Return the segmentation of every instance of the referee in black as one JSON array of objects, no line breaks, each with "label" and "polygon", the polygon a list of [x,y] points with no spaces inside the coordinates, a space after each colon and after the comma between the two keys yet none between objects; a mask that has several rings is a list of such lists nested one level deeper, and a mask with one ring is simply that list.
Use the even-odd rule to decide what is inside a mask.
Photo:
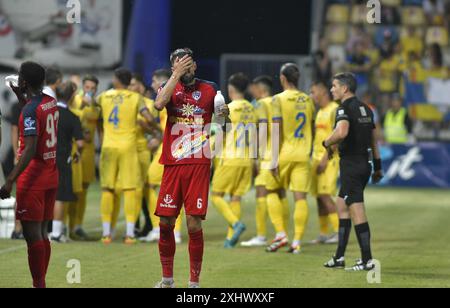
[{"label": "referee in black", "polygon": [[[361,251],[362,257],[355,266],[345,269],[349,271],[369,271],[375,268],[372,258],[371,245],[371,233],[366,214],[364,202],[364,191],[372,175],[373,184],[379,183],[383,176],[380,155],[375,136],[375,128],[374,115],[370,108],[355,97],[357,82],[355,76],[349,72],[336,75],[333,79],[333,86],[331,91],[335,100],[342,102],[336,113],[336,127],[333,133],[323,144],[331,157],[338,144],[340,156],[341,188],[337,202],[340,220],[338,249],[335,255],[324,267],[331,268],[345,268],[345,254],[353,222]],[[372,158],[374,170],[369,162]],[[371,152],[373,157],[369,156]]]}]

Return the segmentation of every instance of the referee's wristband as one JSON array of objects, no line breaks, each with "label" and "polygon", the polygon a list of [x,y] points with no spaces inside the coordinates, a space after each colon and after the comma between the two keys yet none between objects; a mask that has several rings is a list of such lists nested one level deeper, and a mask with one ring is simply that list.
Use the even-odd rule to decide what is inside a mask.
[{"label": "referee's wristband", "polygon": [[374,170],[375,172],[383,170],[382,169],[382,160],[380,159],[374,159],[373,162],[374,166]]}]

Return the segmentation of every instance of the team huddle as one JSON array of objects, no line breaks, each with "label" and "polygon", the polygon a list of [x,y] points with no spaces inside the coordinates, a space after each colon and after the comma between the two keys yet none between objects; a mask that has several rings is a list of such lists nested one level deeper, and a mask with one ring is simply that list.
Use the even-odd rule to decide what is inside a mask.
[{"label": "team huddle", "polygon": [[[189,288],[199,288],[204,248],[202,221],[206,219],[209,199],[224,218],[228,226],[224,248],[235,248],[247,228],[241,218],[241,200],[250,190],[253,183],[256,188],[256,237],[240,244],[245,247],[265,247],[267,252],[274,253],[285,247],[291,254],[300,254],[309,216],[307,200],[308,193],[317,199],[321,234],[314,243],[338,244],[338,251],[325,266],[329,268],[345,268],[345,252],[353,219],[362,253],[362,260],[349,270],[358,271],[373,269],[370,241],[370,231],[364,209],[364,190],[372,173],[369,157],[370,148],[375,169],[374,183],[382,177],[378,150],[372,136],[374,126],[372,110],[354,98],[356,87],[351,74],[342,74],[335,77],[331,91],[327,81],[318,81],[313,84],[310,95],[299,90],[300,68],[291,62],[282,66],[279,77],[284,92],[273,96],[273,79],[262,75],[251,81],[241,72],[228,79],[228,96],[231,102],[225,105],[217,84],[195,78],[196,65],[191,49],[178,49],[171,54],[172,71],[159,70],[154,74],[152,87],[158,92],[154,101],[146,93],[146,87],[142,79],[125,69],[115,70],[112,89],[97,95],[98,80],[93,76],[84,77],[82,92],[70,81],[58,85],[53,94],[43,90],[45,70],[36,63],[25,62],[20,69],[18,87],[11,86],[23,107],[19,125],[20,138],[19,161],[0,193],[2,198],[9,197],[13,183],[17,181],[17,217],[21,222],[28,246],[29,264],[34,287],[43,289],[51,252],[47,225],[53,220],[51,241],[64,242],[64,207],[70,202],[76,204],[69,230],[74,236],[85,237],[82,225],[89,185],[95,180],[95,136],[98,131],[101,153],[99,165],[101,189],[102,244],[111,244],[115,236],[122,198],[126,221],[125,244],[131,245],[137,243],[136,222],[144,211],[154,230],[139,239],[146,242],[158,241],[163,277],[157,288],[174,288],[173,267],[176,245],[181,242],[181,215],[185,213],[189,237],[190,273]],[[269,243],[267,238],[267,217],[272,224],[277,236]],[[291,215],[287,195],[288,190],[293,193],[296,208]],[[335,204],[339,172],[341,172],[341,191]],[[293,220],[294,239],[288,238]],[[352,171],[348,172],[347,161],[352,161]],[[251,94],[253,101],[246,100],[247,94]],[[365,139],[363,146],[356,146]],[[67,114],[69,109],[75,117]]]}]

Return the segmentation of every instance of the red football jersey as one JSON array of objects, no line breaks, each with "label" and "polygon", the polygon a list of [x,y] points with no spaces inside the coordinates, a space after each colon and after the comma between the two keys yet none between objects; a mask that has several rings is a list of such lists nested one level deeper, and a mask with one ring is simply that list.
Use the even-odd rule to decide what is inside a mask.
[{"label": "red football jersey", "polygon": [[18,155],[21,156],[25,148],[24,137],[37,136],[38,139],[36,153],[26,169],[20,176],[17,182],[18,189],[22,190],[46,190],[58,188],[58,173],[56,163],[57,132],[59,116],[56,99],[44,94],[41,96],[35,97],[28,102],[23,109],[19,121],[19,135],[20,133]]},{"label": "red football jersey", "polygon": [[210,131],[210,126],[214,110],[214,100],[218,89],[217,85],[211,82],[201,80],[197,80],[193,86],[187,87],[181,83],[177,84],[170,101],[166,107],[168,114],[167,124],[164,135],[163,146],[163,152],[161,158],[160,163],[164,165],[178,165],[211,164]]}]

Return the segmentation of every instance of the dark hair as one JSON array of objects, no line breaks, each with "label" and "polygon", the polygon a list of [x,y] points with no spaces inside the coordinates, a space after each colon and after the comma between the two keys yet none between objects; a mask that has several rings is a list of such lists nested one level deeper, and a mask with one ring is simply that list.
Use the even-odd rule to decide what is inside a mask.
[{"label": "dark hair", "polygon": [[63,76],[61,72],[58,68],[54,67],[49,67],[48,69],[47,67],[45,81],[47,85],[53,85],[63,78]]},{"label": "dark hair", "polygon": [[355,76],[353,73],[345,72],[347,73],[342,73],[338,74],[333,77],[333,80],[337,80],[341,85],[347,86],[349,91],[354,94],[357,90],[357,81]]},{"label": "dark hair", "polygon": [[281,69],[281,75],[285,76],[289,83],[296,85],[297,85],[300,79],[300,70],[298,66],[296,64],[292,63],[286,63],[288,64],[284,64]]},{"label": "dark hair", "polygon": [[165,78],[170,79],[172,72],[170,70],[164,69],[159,69],[155,71],[154,70],[153,76],[157,78]]},{"label": "dark hair", "polygon": [[38,89],[42,89],[44,85],[46,73],[44,67],[37,63],[33,62],[24,62],[21,66],[19,72],[20,75],[23,79],[28,85],[30,87],[36,90]]},{"label": "dark hair", "polygon": [[140,83],[144,85],[145,85],[145,83],[143,75],[139,73],[134,73],[132,77],[134,79]]},{"label": "dark hair", "polygon": [[77,88],[76,84],[71,81],[67,81],[57,87],[56,92],[56,93],[58,100],[68,103],[70,100],[76,92]]},{"label": "dark hair", "polygon": [[317,86],[325,88],[330,99],[334,96],[332,94],[331,92],[331,88],[330,84],[326,81],[322,80],[317,80],[312,83],[313,86]]},{"label": "dark hair", "polygon": [[228,81],[229,85],[233,86],[236,90],[243,94],[246,92],[250,83],[249,79],[245,74],[241,73],[238,73],[231,76]]},{"label": "dark hair", "polygon": [[99,80],[96,76],[92,75],[88,75],[84,76],[84,77],[82,81],[83,84],[87,82],[88,81],[90,81],[94,83],[98,86],[99,84]]},{"label": "dark hair", "polygon": [[256,85],[256,84],[260,84],[266,87],[267,91],[272,92],[273,86],[273,79],[269,76],[259,76],[255,78],[252,83]]},{"label": "dark hair", "polygon": [[174,51],[170,56],[170,61],[172,65],[175,63],[176,59],[180,59],[187,55],[191,57],[192,58],[194,58],[194,55],[193,51],[189,48],[182,48]]},{"label": "dark hair", "polygon": [[118,68],[120,69],[115,70],[114,75],[120,82],[123,85],[127,87],[129,86],[133,77],[132,73],[128,69],[122,68]]}]

